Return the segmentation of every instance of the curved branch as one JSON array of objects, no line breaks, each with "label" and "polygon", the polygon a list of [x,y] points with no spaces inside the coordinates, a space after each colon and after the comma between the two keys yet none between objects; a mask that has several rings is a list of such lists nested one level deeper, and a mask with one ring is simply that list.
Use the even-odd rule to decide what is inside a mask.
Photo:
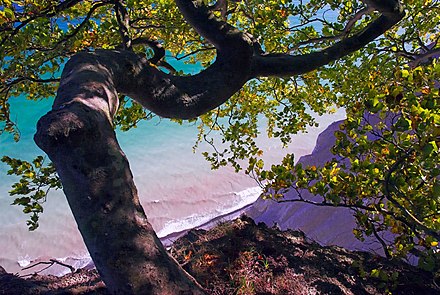
[{"label": "curved branch", "polygon": [[[83,87],[102,87],[105,101],[108,106],[107,117],[112,118],[118,106],[118,99],[114,93],[124,94],[134,99],[146,108],[163,117],[187,119],[196,117],[220,105],[241,88],[249,79],[249,70],[252,53],[250,49],[234,54],[219,54],[216,61],[209,67],[197,75],[184,77],[167,74],[152,66],[148,60],[139,56],[133,52],[123,51],[98,50],[94,52],[82,52],[72,57],[65,67],[61,79],[61,83],[57,98],[54,103],[53,109],[62,108],[73,100],[86,100]],[[76,90],[67,96],[63,93],[63,89],[71,87]],[[83,81],[84,77],[88,78]]]},{"label": "curved branch", "polygon": [[409,64],[410,66],[414,68],[421,64],[426,62],[430,60],[432,58],[438,58],[440,55],[440,48],[435,48],[437,49],[432,49],[422,54],[420,54],[414,57],[414,58]]},{"label": "curved branch", "polygon": [[182,77],[165,74],[152,67],[135,55],[130,56],[127,52],[100,53],[109,55],[122,54],[128,63],[128,67],[132,69],[133,75],[121,74],[131,78],[124,79],[123,83],[116,83],[122,87],[118,91],[131,97],[153,112],[163,117],[169,117],[187,119],[196,117],[221,105],[236,92],[251,78],[250,74],[251,62],[254,51],[253,42],[249,36],[223,21],[215,17],[211,11],[204,5],[203,0],[177,0],[175,1],[187,22],[191,24],[199,34],[214,45],[217,50],[217,57],[215,62],[209,67],[197,75],[186,77]]},{"label": "curved branch", "polygon": [[129,29],[130,27],[130,21],[128,13],[126,9],[127,8],[123,6],[120,1],[115,1],[115,7],[116,17],[118,24],[119,28],[119,32],[121,36],[122,42],[122,47],[127,50],[131,50],[132,42]]},{"label": "curved branch", "polygon": [[390,0],[384,1],[373,0],[365,2],[381,12],[381,16],[371,23],[362,31],[348,38],[342,40],[330,47],[321,51],[303,55],[298,55],[294,56],[285,54],[276,54],[258,55],[254,57],[251,73],[253,77],[270,76],[289,76],[301,74],[311,71],[319,67],[327,64],[360,49],[381,35],[401,20],[404,15],[403,9],[398,1]]},{"label": "curved branch", "polygon": [[358,20],[362,18],[362,16],[375,10],[371,7],[366,7],[361,10],[354,15],[353,18],[348,21],[344,28],[339,34],[331,36],[325,36],[311,39],[303,41],[298,43],[289,50],[297,49],[303,45],[321,43],[319,42],[328,41],[337,41],[348,35],[355,24]]},{"label": "curved branch", "polygon": [[157,64],[165,55],[165,50],[159,42],[155,40],[153,40],[146,38],[141,37],[133,40],[132,41],[132,45],[135,45],[144,44],[148,46],[153,50],[154,56],[148,60],[153,64]]},{"label": "curved branch", "polygon": [[249,35],[242,32],[225,22],[217,18],[207,6],[203,2],[203,0],[174,0],[185,19],[201,36],[205,38],[219,50],[226,50],[238,46],[248,45],[253,43]]}]

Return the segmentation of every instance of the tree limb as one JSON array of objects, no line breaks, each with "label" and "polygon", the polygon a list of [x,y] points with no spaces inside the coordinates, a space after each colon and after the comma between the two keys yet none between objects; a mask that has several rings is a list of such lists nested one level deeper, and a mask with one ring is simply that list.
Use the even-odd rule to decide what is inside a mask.
[{"label": "tree limb", "polygon": [[298,55],[294,56],[286,54],[262,54],[254,57],[251,71],[253,77],[266,76],[289,76],[301,74],[311,71],[319,67],[341,58],[361,48],[372,41],[393,26],[403,18],[404,14],[403,9],[398,1],[391,0],[383,1],[371,0],[366,4],[370,5],[381,12],[381,16],[368,25],[363,31],[357,33],[352,36],[342,40],[332,46],[321,51],[303,55]]},{"label": "tree limb", "polygon": [[131,50],[132,44],[132,40],[131,40],[129,28],[130,28],[130,21],[128,13],[125,6],[121,2],[120,0],[116,0],[115,3],[115,7],[116,17],[119,27],[119,32],[121,36],[122,40],[122,45],[125,50]]},{"label": "tree limb", "polygon": [[153,64],[157,64],[165,55],[165,50],[162,46],[158,41],[140,37],[133,40],[132,41],[132,45],[144,44],[150,47],[153,51],[154,55],[153,57],[149,59],[149,62]]},{"label": "tree limb", "polygon": [[243,33],[231,25],[217,18],[208,7],[204,5],[203,0],[174,0],[185,19],[201,36],[205,38],[219,50],[226,50],[232,47],[247,45],[252,43],[248,34]]},{"label": "tree limb", "polygon": [[[217,51],[216,61],[209,67],[197,75],[186,77],[167,75],[147,66],[139,60],[129,62],[137,69],[132,81],[141,81],[134,87],[133,82],[127,83],[131,86],[121,90],[125,94],[133,98],[150,110],[163,117],[169,117],[186,119],[193,118],[219,106],[242,87],[250,78],[251,61],[254,50],[254,43],[249,35],[241,32],[232,26],[214,16],[212,12],[204,5],[202,0],[175,0],[187,22],[191,24],[199,34],[214,45]],[[151,84],[151,74],[162,81],[159,86]],[[150,94],[145,93],[145,87],[140,88],[139,85],[148,85],[156,89],[149,89]]]}]

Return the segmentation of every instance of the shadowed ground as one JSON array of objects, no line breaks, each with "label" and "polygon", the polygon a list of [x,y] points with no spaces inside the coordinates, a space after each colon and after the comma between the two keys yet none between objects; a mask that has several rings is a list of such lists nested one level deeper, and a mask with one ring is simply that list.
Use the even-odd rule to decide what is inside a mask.
[{"label": "shadowed ground", "polygon": [[[282,232],[275,228],[269,228],[262,224],[257,225],[249,218],[243,217],[234,221],[222,223],[209,231],[193,230],[173,244],[170,252],[188,272],[194,276],[207,290],[209,294],[363,294],[385,294],[388,290],[393,294],[439,294],[433,275],[401,262],[390,262],[381,257],[363,252],[351,252],[339,247],[323,247],[305,237],[303,233],[296,231],[288,231]],[[80,270],[61,278],[37,275],[24,279],[4,272],[0,274],[0,294],[107,294],[104,285],[95,271]]]}]

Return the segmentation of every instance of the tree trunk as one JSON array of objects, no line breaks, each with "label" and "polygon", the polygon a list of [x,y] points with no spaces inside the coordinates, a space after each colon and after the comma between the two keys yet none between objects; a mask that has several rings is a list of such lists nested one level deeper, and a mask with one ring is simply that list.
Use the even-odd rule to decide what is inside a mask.
[{"label": "tree trunk", "polygon": [[116,139],[111,120],[118,104],[116,91],[109,79],[114,74],[98,63],[92,63],[86,58],[82,63],[78,59],[66,65],[53,110],[39,120],[35,137],[38,146],[46,152],[54,163],[62,181],[65,194],[89,252],[103,280],[113,294],[203,294],[202,288],[168,255],[149,222],[140,204],[128,162]]},{"label": "tree trunk", "polygon": [[251,36],[214,17],[202,0],[174,0],[185,18],[197,32],[217,48],[216,61],[199,74],[188,77],[180,77],[166,74],[151,66],[147,60],[127,51],[96,51],[88,53],[80,53],[71,58],[64,68],[53,109],[39,121],[35,138],[37,145],[45,151],[56,166],[68,200],[82,236],[99,272],[110,291],[119,294],[203,294],[202,288],[169,257],[150,225],[140,204],[127,160],[117,142],[112,124],[112,119],[118,107],[118,93],[128,95],[150,110],[161,116],[186,119],[195,117],[221,105],[250,79],[263,76],[290,76],[308,72],[353,52],[379,36],[403,17],[403,10],[398,0],[377,1],[371,0],[365,2],[381,12],[381,16],[373,21],[363,30],[343,39],[326,49],[299,56],[291,56],[287,54],[265,54]]}]

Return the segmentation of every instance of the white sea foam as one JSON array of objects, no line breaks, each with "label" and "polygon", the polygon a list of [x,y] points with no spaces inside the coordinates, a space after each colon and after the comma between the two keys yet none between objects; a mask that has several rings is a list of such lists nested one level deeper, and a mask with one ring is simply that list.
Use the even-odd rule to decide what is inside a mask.
[{"label": "white sea foam", "polygon": [[[49,275],[62,276],[71,273],[71,269],[61,264],[64,264],[70,266],[75,270],[80,269],[90,269],[94,268],[93,262],[88,252],[84,252],[75,254],[70,256],[64,257],[59,257],[51,258],[45,257],[31,258],[28,254],[24,257],[17,260],[18,265],[22,268],[28,267],[28,269],[19,271],[21,275],[36,273],[43,275]],[[60,262],[61,263],[52,262],[54,261]]]},{"label": "white sea foam", "polygon": [[[252,187],[242,191],[229,193],[235,197],[233,203],[229,205],[213,211],[201,214],[193,214],[181,220],[173,220],[166,223],[163,229],[158,232],[158,236],[162,238],[176,233],[180,233],[190,229],[198,227],[206,224],[220,216],[225,216],[237,211],[255,202],[261,194],[262,190],[260,187]],[[81,269],[83,268],[90,269],[94,267],[93,262],[88,252],[83,252],[71,256],[55,258],[52,258],[60,262],[71,266],[75,269]],[[54,265],[40,272],[40,274],[61,276],[70,273],[70,269],[61,265],[55,264]],[[18,259],[17,262],[21,268],[27,267],[38,262],[47,262],[49,259],[38,258],[34,259],[27,255]],[[37,270],[36,268],[31,271]]]},{"label": "white sea foam", "polygon": [[23,256],[25,257],[19,257],[17,261],[18,265],[23,268],[29,266],[31,263],[31,257],[28,255]]},{"label": "white sea foam", "polygon": [[261,194],[263,190],[259,187],[252,187],[239,192],[233,192],[229,194],[236,196],[232,204],[228,204],[228,206],[224,206],[213,211],[200,214],[196,213],[189,216],[181,220],[174,220],[167,222],[164,226],[164,228],[157,233],[160,238],[165,237],[174,233],[178,233],[193,228],[198,227],[207,223],[217,217],[226,215],[241,209],[246,206],[251,204],[256,201]]}]

